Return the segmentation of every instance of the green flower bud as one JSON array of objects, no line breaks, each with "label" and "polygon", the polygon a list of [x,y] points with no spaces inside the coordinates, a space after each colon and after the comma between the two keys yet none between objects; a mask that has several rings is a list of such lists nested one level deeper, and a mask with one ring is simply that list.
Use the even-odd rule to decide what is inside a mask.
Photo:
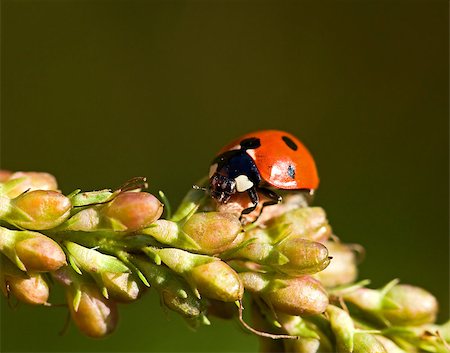
[{"label": "green flower bud", "polygon": [[100,227],[101,217],[99,210],[101,208],[98,206],[94,206],[89,208],[82,210],[71,217],[65,222],[58,227],[58,231],[74,231],[91,232],[105,228],[107,229],[112,227],[108,224],[104,227]]},{"label": "green flower bud", "polygon": [[238,245],[242,240],[243,235],[241,224],[236,216],[228,213],[210,212],[200,212],[187,217],[187,220],[183,219],[178,222],[163,220],[159,220],[147,228],[142,231],[142,233],[154,237],[158,242],[186,250],[199,252],[210,255],[218,254]]},{"label": "green flower bud", "polygon": [[57,190],[58,186],[55,177],[51,174],[39,172],[17,172],[13,173],[9,172],[9,175],[3,171],[2,178],[4,179],[0,181],[10,185],[4,185],[3,189],[6,196],[10,198],[14,198],[18,196],[27,191],[40,190]]},{"label": "green flower bud", "polygon": [[402,349],[391,340],[384,336],[380,335],[375,335],[376,339],[382,344],[385,349],[387,353],[407,353],[406,351]]},{"label": "green flower bud", "polygon": [[308,276],[302,276],[294,278],[288,278],[266,274],[250,272],[239,273],[245,288],[254,293],[259,295],[276,310],[291,315],[297,316],[316,315],[324,312],[328,304],[328,296],[324,289],[318,281]]},{"label": "green flower bud", "polygon": [[210,298],[227,302],[232,302],[242,299],[243,291],[243,285],[237,273],[229,266],[224,262],[220,261],[220,259],[202,255],[193,254],[179,249],[171,248],[160,249],[155,251],[160,257],[163,263],[177,273],[183,276],[193,288],[203,295]]},{"label": "green flower bud", "polygon": [[354,335],[354,346],[353,353],[388,353],[382,344],[376,339],[374,335],[367,333],[358,333]]},{"label": "green flower bud", "polygon": [[117,273],[121,273],[130,272],[127,266],[120,260],[113,256],[104,254],[94,249],[87,248],[75,243],[71,242],[65,242],[64,244],[70,254],[76,262],[76,264],[84,270],[88,272],[97,273],[108,272]]},{"label": "green flower bud", "polygon": [[[79,289],[79,291],[69,290],[66,291],[71,317],[79,329],[85,334],[91,337],[98,338],[103,337],[112,332],[117,327],[118,317],[117,306],[114,301],[105,299],[93,285],[84,284]],[[74,305],[75,302],[79,305]]]},{"label": "green flower bud", "polygon": [[355,330],[352,318],[350,316],[346,311],[339,308],[333,305],[329,305],[326,310],[331,326],[333,332],[336,340],[336,347],[338,352],[345,353],[349,353],[353,352],[354,344],[354,336]]},{"label": "green flower bud", "polygon": [[49,296],[49,289],[47,284],[41,275],[36,273],[28,273],[28,278],[24,278],[9,276],[8,275],[4,276],[4,280],[10,292],[19,300],[25,303],[35,305],[41,305],[46,304]]},{"label": "green flower bud", "polygon": [[285,213],[280,216],[275,218],[269,222],[269,232],[275,240],[281,235],[286,234],[290,234],[296,237],[303,238],[319,242],[323,242],[329,238],[331,234],[331,229],[326,218],[326,215],[323,209],[319,207],[305,207],[301,208],[298,208]]},{"label": "green flower bud", "polygon": [[320,347],[320,340],[315,338],[301,338],[297,340],[285,340],[284,342],[285,352],[296,353],[316,353],[321,352]]},{"label": "green flower bud", "polygon": [[70,256],[71,264],[77,272],[81,273],[81,270],[88,272],[102,289],[103,295],[108,299],[110,294],[122,301],[128,301],[136,299],[140,291],[139,287],[133,276],[130,276],[130,269],[120,260],[113,256],[104,254],[94,249],[87,248],[72,242],[64,242]]},{"label": "green flower bud", "polygon": [[184,233],[179,231],[179,225],[175,222],[163,219],[159,219],[153,223],[150,227],[143,229],[140,233],[151,236],[159,242],[163,244],[169,245],[187,250],[200,250],[200,246],[196,243]]},{"label": "green flower bud", "polygon": [[182,225],[181,230],[191,238],[199,247],[201,252],[209,255],[218,254],[227,250],[237,245],[241,239],[240,235],[242,235],[242,228],[238,218],[234,215],[229,213],[209,212],[201,212],[193,215]]},{"label": "green flower bud", "polygon": [[355,305],[360,309],[369,312],[380,310],[383,294],[378,290],[371,289],[362,287],[348,293],[344,294],[344,299],[348,302]]},{"label": "green flower bud", "polygon": [[107,188],[102,190],[87,192],[81,192],[81,190],[77,190],[70,194],[70,198],[71,202],[74,207],[78,207],[89,206],[96,204],[104,203],[110,201],[114,196],[113,192]]},{"label": "green flower bud", "polygon": [[156,197],[149,193],[141,192],[122,192],[110,202],[103,207],[101,213],[105,216],[124,226],[126,231],[137,231],[148,226],[157,220],[162,214],[163,210],[163,206],[159,200]]},{"label": "green flower bud", "polygon": [[201,300],[196,297],[187,283],[180,277],[174,274],[167,266],[151,264],[148,260],[135,256],[131,259],[142,272],[152,287],[158,291],[164,304],[170,309],[180,314],[186,319],[199,317],[203,314],[204,304]]},{"label": "green flower bud", "polygon": [[354,251],[345,244],[329,241],[324,244],[328,250],[329,254],[332,258],[330,265],[320,272],[317,273],[313,276],[320,281],[325,287],[334,287],[349,284],[355,281],[357,277],[357,271],[356,260]]},{"label": "green flower bud", "polygon": [[102,283],[106,288],[111,298],[119,302],[128,302],[133,301],[139,298],[142,294],[145,289],[140,281],[133,274],[127,273],[118,273],[106,272],[101,275]]},{"label": "green flower bud", "polygon": [[[389,291],[387,293],[383,300],[383,307],[382,311],[385,318],[394,325],[408,325],[415,326],[434,322],[438,311],[438,303],[435,297],[424,289],[409,285],[400,284],[395,286]],[[389,305],[390,303],[394,303],[394,305]]]},{"label": "green flower bud", "polygon": [[[84,205],[89,206],[89,203],[98,202],[107,202],[107,203],[99,205],[94,205],[84,209],[74,215],[57,229],[61,231],[79,231],[88,232],[104,230],[111,230],[119,232],[135,232],[154,223],[161,215],[163,211],[163,206],[156,197],[151,194],[142,192],[122,192],[113,198],[113,194],[107,190],[95,192],[78,194],[72,197],[72,202],[76,205]],[[112,198],[112,200],[108,202],[107,201]]]},{"label": "green flower bud", "polygon": [[65,254],[57,243],[51,239],[37,232],[27,231],[20,231],[10,230],[6,228],[0,227],[0,251],[4,254],[23,271],[31,271],[40,272],[53,271],[63,266],[66,262]]},{"label": "green flower bud", "polygon": [[305,239],[290,236],[276,245],[275,248],[278,252],[282,254],[288,259],[287,263],[276,266],[277,270],[286,274],[293,276],[304,274],[310,274],[319,272],[326,268],[330,262],[327,248],[319,242],[310,241]]},{"label": "green flower bud", "polygon": [[230,254],[229,258],[242,259],[246,259],[264,265],[269,266],[282,273],[293,276],[316,273],[327,267],[330,262],[327,249],[323,244],[306,239],[300,238],[293,236],[288,236],[274,245],[271,244],[266,231],[261,229],[257,229],[245,235],[243,246]]},{"label": "green flower bud", "polygon": [[9,207],[9,211],[2,218],[10,224],[16,225],[22,228],[33,230],[43,230],[53,228],[65,221],[69,217],[72,206],[69,199],[57,191],[47,190],[36,190],[22,194],[16,198],[11,200]]},{"label": "green flower bud", "polygon": [[202,295],[214,299],[226,302],[233,302],[242,299],[244,288],[242,283],[237,273],[223,261],[215,261],[210,263],[201,265],[193,268],[189,276],[193,283]]},{"label": "green flower bud", "polygon": [[[383,329],[382,334],[394,340],[404,351],[411,352],[422,352],[447,353],[449,352],[449,346],[442,328],[437,325],[433,325],[427,324],[428,325],[416,326],[391,326]],[[386,349],[389,353],[388,345],[383,341],[382,341]],[[397,352],[397,350],[393,350],[393,352]],[[392,342],[389,347],[393,345]]]},{"label": "green flower bud", "polygon": [[365,288],[360,288],[350,293],[344,295],[344,299],[357,307],[369,318],[377,320],[382,323],[389,322],[394,325],[413,326],[434,322],[438,309],[437,299],[428,292],[418,287],[407,285],[398,285],[395,279],[381,289],[376,290]]},{"label": "green flower bud", "polygon": [[[279,322],[289,335],[299,336],[299,340],[285,340],[285,344],[286,352],[297,352],[301,353],[318,352],[330,352],[334,351],[333,345],[330,340],[320,327],[306,319],[299,316],[294,316],[288,315],[278,312],[276,315]],[[327,327],[328,329],[328,322],[326,322]]]}]

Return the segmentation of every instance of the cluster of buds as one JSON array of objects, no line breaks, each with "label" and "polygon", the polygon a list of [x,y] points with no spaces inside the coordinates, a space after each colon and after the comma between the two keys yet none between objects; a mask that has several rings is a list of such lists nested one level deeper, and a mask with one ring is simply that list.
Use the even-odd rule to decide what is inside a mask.
[{"label": "cluster of buds", "polygon": [[[115,191],[107,190],[84,192],[77,190],[66,196],[58,190],[55,178],[45,173],[21,173],[0,172],[0,277],[3,293],[27,304],[51,305],[49,277],[54,278],[52,282],[65,288],[68,308],[73,321],[84,334],[93,337],[104,337],[116,328],[118,317],[118,304],[137,301],[149,288],[158,292],[162,304],[180,315],[194,328],[210,324],[209,316],[239,320],[245,328],[259,336],[262,351],[317,353],[322,352],[449,352],[450,324],[438,325],[434,323],[438,307],[436,299],[424,289],[392,282],[379,290],[366,288],[367,281],[357,282],[357,266],[363,252],[361,246],[342,243],[333,233],[322,208],[308,206],[308,195],[293,193],[284,195],[282,204],[265,207],[257,222],[258,209],[243,224],[238,217],[249,202],[238,195],[225,206],[216,203],[200,190],[190,190],[173,216],[163,192],[159,198],[141,190],[145,187],[145,179],[134,178]],[[249,304],[252,324],[248,324],[243,311],[243,299]]]}]

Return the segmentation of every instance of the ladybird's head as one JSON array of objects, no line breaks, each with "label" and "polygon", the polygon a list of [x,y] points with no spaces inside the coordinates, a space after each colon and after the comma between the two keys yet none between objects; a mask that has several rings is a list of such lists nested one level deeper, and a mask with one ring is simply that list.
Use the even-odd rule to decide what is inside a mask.
[{"label": "ladybird's head", "polygon": [[227,203],[233,194],[236,193],[236,183],[235,179],[233,179],[215,172],[210,178],[210,188],[209,186],[211,196],[216,200],[221,203]]}]

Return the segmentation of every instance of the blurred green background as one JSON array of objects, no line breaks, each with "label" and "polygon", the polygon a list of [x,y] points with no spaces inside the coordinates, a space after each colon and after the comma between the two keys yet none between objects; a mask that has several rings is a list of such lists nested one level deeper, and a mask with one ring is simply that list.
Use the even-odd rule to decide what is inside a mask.
[{"label": "blurred green background", "polygon": [[[79,187],[86,190],[118,186],[132,176],[148,176],[152,193],[162,188],[175,205],[197,179],[207,172],[209,162],[219,148],[233,138],[255,129],[275,128],[288,130],[305,142],[316,158],[322,182],[314,204],[325,207],[336,234],[345,241],[363,243],[368,254],[361,268],[361,278],[370,278],[377,287],[398,276],[402,281],[425,287],[437,296],[441,304],[440,321],[449,317],[448,138],[448,1],[369,2],[189,1],[3,1],[2,6],[2,55],[1,168],[47,171],[57,176],[64,193]],[[73,325],[65,336],[57,336],[67,315],[64,308],[30,308],[23,305],[12,311],[1,299],[1,351],[256,351],[258,339],[241,331],[237,324],[215,320],[211,326],[192,333],[176,315],[167,314],[160,308],[157,296],[150,291],[139,303],[121,306],[121,323],[116,333],[104,340],[91,340],[79,334]]]}]

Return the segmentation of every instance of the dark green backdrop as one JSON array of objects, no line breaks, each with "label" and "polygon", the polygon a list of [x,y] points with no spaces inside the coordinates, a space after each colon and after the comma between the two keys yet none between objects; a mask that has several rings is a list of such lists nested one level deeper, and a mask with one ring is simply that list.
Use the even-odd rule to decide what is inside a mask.
[{"label": "dark green backdrop", "polygon": [[[316,157],[322,184],[315,203],[325,208],[336,233],[345,241],[363,243],[368,255],[361,269],[361,278],[371,278],[377,287],[393,278],[426,287],[438,297],[442,306],[441,320],[448,318],[449,302],[448,161],[448,7],[447,1],[361,2],[151,1],[3,1],[2,6],[2,72],[1,167],[16,170],[42,170],[56,174],[65,193],[79,187],[86,189],[114,187],[133,176],[148,176],[152,192],[163,189],[175,204],[195,180],[207,172],[210,159],[223,144],[247,131],[268,128],[287,129],[301,138]],[[33,308],[22,306],[13,311],[1,300],[1,351],[255,351],[257,338],[243,333],[236,324],[214,320],[212,326],[193,334],[176,315],[165,315],[154,292],[138,303],[121,307],[121,326],[110,338],[96,341],[81,336],[73,326],[65,336],[57,336],[66,316],[64,308]]]}]

